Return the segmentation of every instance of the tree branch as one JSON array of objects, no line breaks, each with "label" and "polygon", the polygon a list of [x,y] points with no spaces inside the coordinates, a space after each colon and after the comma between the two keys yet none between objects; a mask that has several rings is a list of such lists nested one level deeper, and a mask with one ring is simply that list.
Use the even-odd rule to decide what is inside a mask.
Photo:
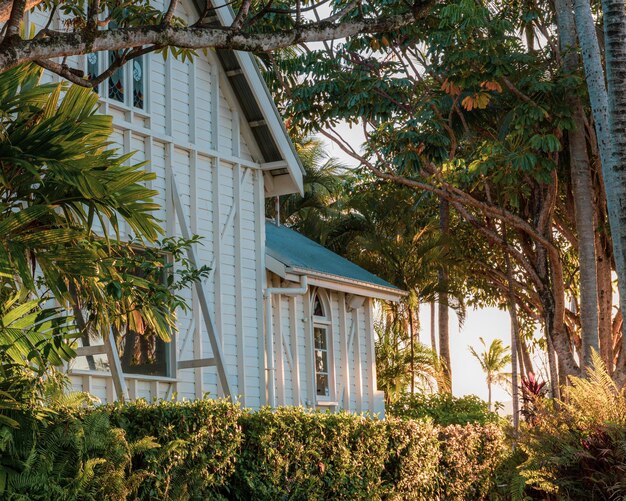
[{"label": "tree branch", "polygon": [[42,39],[18,41],[11,46],[0,49],[0,71],[5,71],[25,62],[77,55],[108,50],[121,50],[144,46],[173,46],[190,49],[209,48],[227,49],[257,52],[266,52],[303,43],[319,42],[358,35],[392,31],[408,26],[428,11],[432,0],[428,0],[419,12],[358,21],[349,21],[337,23],[319,22],[306,24],[296,28],[275,33],[245,33],[222,27],[199,26],[180,28],[157,26],[146,26],[100,31],[96,33],[79,32],[69,33],[55,33]]}]

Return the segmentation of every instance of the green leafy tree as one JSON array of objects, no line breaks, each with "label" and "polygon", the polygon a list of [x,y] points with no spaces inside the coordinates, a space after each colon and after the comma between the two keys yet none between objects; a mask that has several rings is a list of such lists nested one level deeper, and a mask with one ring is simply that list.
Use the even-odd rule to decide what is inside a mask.
[{"label": "green leafy tree", "polygon": [[469,348],[471,354],[478,360],[485,375],[488,389],[488,402],[489,410],[492,411],[492,386],[495,384],[510,384],[510,373],[504,372],[505,368],[511,363],[511,357],[509,347],[505,347],[501,339],[494,339],[488,347],[481,336],[480,341],[484,349],[480,354],[472,347]]}]

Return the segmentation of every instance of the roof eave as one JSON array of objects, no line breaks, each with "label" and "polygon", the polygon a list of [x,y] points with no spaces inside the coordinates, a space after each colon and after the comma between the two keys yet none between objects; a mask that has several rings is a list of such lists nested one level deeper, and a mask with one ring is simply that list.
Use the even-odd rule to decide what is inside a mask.
[{"label": "roof eave", "polygon": [[[303,194],[303,181],[304,169],[302,165],[268,88],[253,55],[247,52],[235,51],[229,51],[233,53],[242,71],[242,75],[245,79],[256,100],[264,119],[254,121],[258,127],[266,126],[282,158],[282,162],[277,159],[266,159],[266,162],[261,164],[261,168],[271,176],[274,182],[266,183],[266,197],[294,193]],[[212,0],[220,25],[227,26],[233,23],[234,15],[231,6],[223,0]],[[240,77],[238,75],[229,76],[229,80]],[[281,172],[287,171],[286,175]]]},{"label": "roof eave", "polygon": [[[285,267],[286,272],[296,275],[308,275],[310,284],[323,286],[327,283],[336,284],[342,284],[346,285],[352,289],[358,289],[364,296],[396,302],[400,301],[402,297],[408,296],[408,292],[396,288],[383,286],[378,284],[362,281],[341,276],[304,268],[294,267]],[[316,277],[320,283],[316,283]],[[350,290],[346,292],[355,292]]]}]

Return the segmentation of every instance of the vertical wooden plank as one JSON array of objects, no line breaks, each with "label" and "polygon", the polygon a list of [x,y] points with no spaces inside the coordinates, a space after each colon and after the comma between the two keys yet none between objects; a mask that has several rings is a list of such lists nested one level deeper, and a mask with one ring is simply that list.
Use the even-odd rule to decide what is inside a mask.
[{"label": "vertical wooden plank", "polygon": [[243,265],[241,245],[242,245],[241,199],[242,197],[241,190],[242,174],[241,167],[238,163],[234,168],[234,200],[236,205],[234,217],[235,271],[235,293],[237,341],[238,392],[241,404],[245,407],[246,395],[246,371],[243,310],[245,306],[244,301],[243,289],[244,285],[242,269]]},{"label": "vertical wooden plank", "polygon": [[158,400],[159,398],[159,384],[160,384],[158,380],[151,380],[150,383],[150,401],[154,402]]},{"label": "vertical wooden plank", "polygon": [[[174,205],[172,187],[172,179],[175,175],[173,163],[174,149],[173,143],[169,142],[165,144],[165,191],[166,200],[165,209],[165,219],[166,229],[165,227],[166,236],[170,237],[175,235],[176,222],[174,210]],[[184,217],[183,213],[180,217]]]},{"label": "vertical wooden plank", "polygon": [[[193,149],[190,153],[190,221],[191,234],[198,234],[198,207],[197,152]],[[200,322],[199,313],[198,295],[196,290],[192,287],[192,300],[191,311],[193,326],[193,350],[194,358],[198,359],[202,358],[201,326]],[[204,394],[203,371],[203,367],[198,367],[193,369],[194,375],[194,394],[197,399],[201,399]]]},{"label": "vertical wooden plank", "polygon": [[171,136],[173,135],[173,100],[172,77],[172,57],[170,56],[166,60],[164,69],[166,74],[165,77],[165,122],[166,120],[165,129],[166,135]]},{"label": "vertical wooden plank", "polygon": [[256,239],[255,244],[256,277],[257,287],[256,295],[257,299],[257,326],[258,338],[257,351],[259,359],[259,382],[260,406],[267,404],[266,385],[266,379],[267,375],[266,368],[266,362],[264,349],[265,343],[265,322],[264,315],[269,314],[264,309],[263,291],[265,290],[266,286],[265,253],[265,207],[264,184],[263,176],[260,170],[254,170],[255,224]]},{"label": "vertical wooden plank", "polygon": [[240,148],[241,150],[240,141],[241,136],[240,133],[240,117],[238,111],[232,111],[232,153],[234,157],[239,158],[240,156]]},{"label": "vertical wooden plank", "polygon": [[130,400],[135,400],[138,398],[137,391],[137,379],[133,378],[130,378],[128,382],[128,391]]},{"label": "vertical wooden plank", "polygon": [[298,337],[298,323],[297,308],[298,296],[293,296],[289,298],[289,308],[290,314],[289,316],[291,336],[292,366],[292,375],[293,395],[294,405],[301,405],[300,368],[299,346]]},{"label": "vertical wooden plank", "polygon": [[[213,240],[214,257],[213,262],[215,263],[213,276],[214,280],[215,314],[215,319],[216,329],[218,333],[218,340],[223,352],[223,329],[222,306],[222,279],[221,272],[222,250],[220,203],[221,194],[220,183],[220,159],[216,157],[214,167],[212,170],[213,197],[212,201],[213,211]],[[218,384],[218,395],[223,397],[223,388]]]},{"label": "vertical wooden plank", "polygon": [[362,362],[360,342],[359,323],[359,309],[354,309],[352,313],[353,328],[354,334],[353,333],[354,353],[354,369],[356,389],[356,411],[359,413],[363,412],[363,389]]},{"label": "vertical wooden plank", "polygon": [[340,339],[341,353],[340,351],[342,369],[341,372],[343,390],[342,395],[338,395],[338,398],[343,398],[343,409],[350,411],[350,396],[351,392],[348,341],[348,335],[346,305],[346,297],[345,293],[339,293],[339,317]]},{"label": "vertical wooden plank", "polygon": [[329,375],[328,373],[329,396],[332,401],[336,401],[339,397],[337,393],[337,379],[336,372],[337,374],[335,347],[335,336],[338,334],[334,328],[335,322],[334,323],[333,303],[338,294],[331,291],[326,291],[328,300],[328,312],[327,317],[330,322],[327,328],[328,335],[327,337],[328,341],[327,352]]},{"label": "vertical wooden plank", "polygon": [[212,130],[212,137],[211,146],[215,151],[219,151],[220,146],[219,141],[220,119],[220,95],[219,72],[220,70],[216,61],[212,61],[211,66],[211,89],[210,98]]},{"label": "vertical wooden plank", "polygon": [[[282,317],[282,306],[283,298],[281,294],[277,294],[272,296],[272,309],[274,313],[273,317],[274,323],[274,335],[273,339],[274,343],[275,361],[275,372],[276,382],[275,380],[276,389],[277,405],[281,406],[285,405],[285,380],[284,376],[285,364],[283,346]],[[274,280],[274,287],[280,287],[280,278],[276,277]]]},{"label": "vertical wooden plank", "polygon": [[312,407],[316,405],[315,377],[314,362],[313,339],[313,326],[311,306],[311,287],[303,297],[304,305],[305,355],[305,367],[306,377],[305,375],[307,393],[306,397],[306,405]]},{"label": "vertical wooden plank", "polygon": [[365,314],[365,327],[366,331],[367,353],[368,362],[367,367],[367,373],[369,393],[369,403],[368,407],[371,412],[375,412],[376,379],[375,345],[374,340],[374,326],[372,310],[373,308],[373,300],[369,297],[364,304]]},{"label": "vertical wooden plank", "polygon": [[196,78],[196,68],[194,64],[188,64],[189,70],[189,87],[190,91],[189,96],[189,142],[195,145],[197,140],[197,134],[196,105],[196,98],[197,94],[196,85],[197,85]]},{"label": "vertical wooden plank", "polygon": [[92,383],[92,376],[88,375],[86,375],[82,377],[82,391],[90,394],[93,392]]}]

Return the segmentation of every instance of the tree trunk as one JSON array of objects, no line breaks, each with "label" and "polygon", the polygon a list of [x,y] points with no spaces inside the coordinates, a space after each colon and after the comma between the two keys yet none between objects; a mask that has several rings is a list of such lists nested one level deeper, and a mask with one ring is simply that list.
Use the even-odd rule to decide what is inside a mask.
[{"label": "tree trunk", "polygon": [[434,300],[430,302],[430,332],[431,348],[433,352],[437,353],[436,335],[436,304]]},{"label": "tree trunk", "polygon": [[[511,358],[512,372],[511,370],[513,423],[515,433],[519,432],[519,394],[518,371],[518,353],[519,327],[516,308],[515,293],[512,268],[509,253],[505,251],[505,256],[508,286],[508,306],[511,324]],[[503,236],[506,240],[505,228],[503,228]]]},{"label": "tree trunk", "polygon": [[488,407],[489,411],[492,411],[492,384],[490,380],[488,378],[487,382],[488,388]]},{"label": "tree trunk", "polygon": [[[626,173],[624,166],[626,159],[626,80],[626,39],[626,30],[623,0],[604,0],[602,4],[604,16],[605,44],[605,52],[609,90],[608,95],[605,84],[602,60],[589,0],[575,0],[575,22],[583,58],[587,85],[591,104],[602,167],[602,172],[606,195],[608,216],[611,229],[616,270],[620,295],[620,309],[626,312],[626,258],[623,251],[626,245],[626,223],[623,218],[626,207]],[[626,335],[622,340],[626,344]]]},{"label": "tree trunk", "polygon": [[[608,88],[609,128],[612,143],[610,167],[611,171],[610,186],[605,177],[605,189],[607,193],[607,203],[614,249],[614,256],[620,296],[620,308],[624,316],[626,312],[626,238],[626,16],[624,0],[603,0],[602,5],[604,24],[606,77]],[[623,380],[626,375],[626,335],[623,335],[620,360],[618,368],[619,378]],[[608,192],[613,192],[610,198]],[[622,333],[626,332],[622,327]]]},{"label": "tree trunk", "polygon": [[410,338],[410,352],[411,356],[410,367],[411,378],[410,389],[411,394],[415,394],[415,357],[414,334],[414,330],[413,313],[412,309],[409,304],[408,312],[409,314]]},{"label": "tree trunk", "polygon": [[610,256],[606,254],[604,239],[598,234],[596,238],[597,266],[597,280],[599,320],[599,345],[601,358],[605,363],[610,374],[614,372],[613,348],[613,334],[612,325],[613,305],[612,272]]},{"label": "tree trunk", "polygon": [[[439,268],[439,285],[440,289],[439,298],[438,323],[439,331],[439,354],[441,358],[443,366],[443,373],[445,388],[441,388],[440,390],[451,393],[452,391],[452,378],[451,359],[449,343],[449,304],[447,291],[448,287],[448,278],[447,269]],[[440,228],[445,241],[449,233],[449,203],[442,199],[440,202]]]},{"label": "tree trunk", "polygon": [[[569,141],[570,165],[575,212],[575,217],[578,240],[580,284],[580,308],[582,349],[581,358],[581,367],[590,363],[592,349],[599,350],[598,325],[598,304],[594,221],[593,190],[590,164],[585,135],[583,107],[579,98],[572,93],[567,100],[572,112],[572,117],[575,125],[574,129],[569,131]],[[565,72],[572,74],[578,69],[578,59],[576,51],[576,32],[571,0],[555,0],[555,6],[560,46],[563,57]]]}]

